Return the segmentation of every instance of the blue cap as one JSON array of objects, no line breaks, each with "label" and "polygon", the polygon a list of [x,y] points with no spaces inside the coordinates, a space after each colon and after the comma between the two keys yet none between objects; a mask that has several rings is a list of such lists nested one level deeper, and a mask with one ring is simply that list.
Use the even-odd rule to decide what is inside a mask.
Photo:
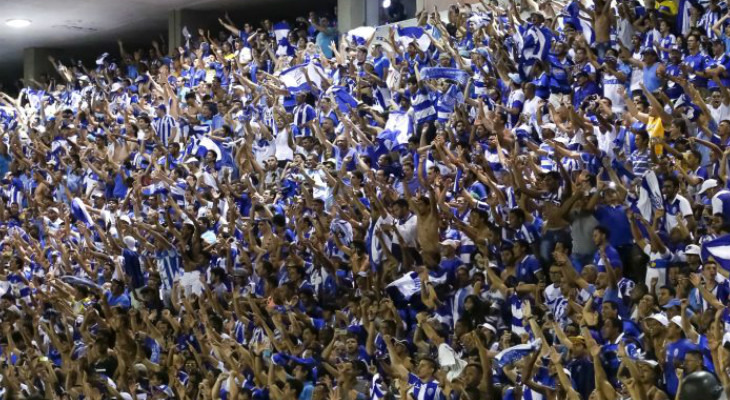
[{"label": "blue cap", "polygon": [[641,122],[637,121],[631,125],[631,129],[637,131],[645,130],[647,125]]},{"label": "blue cap", "polygon": [[273,355],[272,356],[272,361],[274,365],[283,366],[287,364],[289,356],[285,354],[281,353],[277,353]]},{"label": "blue cap", "polygon": [[663,306],[661,307],[664,309],[668,309],[672,307],[680,307],[681,305],[681,301],[678,299],[674,298],[670,300]]}]

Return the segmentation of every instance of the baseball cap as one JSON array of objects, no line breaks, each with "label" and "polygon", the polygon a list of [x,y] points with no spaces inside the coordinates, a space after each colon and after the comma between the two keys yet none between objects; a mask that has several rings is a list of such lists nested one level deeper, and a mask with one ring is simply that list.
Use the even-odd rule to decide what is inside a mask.
[{"label": "baseball cap", "polygon": [[673,316],[670,321],[675,324],[681,328],[682,326],[682,318],[679,316]]},{"label": "baseball cap", "polygon": [[708,190],[712,188],[714,188],[718,186],[718,184],[717,180],[713,179],[708,179],[703,182],[699,191],[698,194],[702,194]]},{"label": "baseball cap", "polygon": [[451,246],[455,248],[458,248],[460,244],[459,241],[452,239],[447,239],[439,243],[442,245],[447,246]]},{"label": "baseball cap", "polygon": [[678,299],[674,298],[670,300],[663,306],[661,307],[664,309],[668,309],[672,307],[680,307],[681,305],[681,301]]},{"label": "baseball cap", "polygon": [[701,250],[699,246],[694,244],[691,244],[685,247],[685,255],[698,255],[698,257],[701,253]]},{"label": "baseball cap", "polygon": [[494,333],[495,334],[497,334],[497,330],[496,329],[492,324],[488,323],[484,323],[479,326],[482,328],[484,328]]},{"label": "baseball cap", "polygon": [[669,321],[665,315],[663,314],[656,313],[645,318],[650,319],[654,319],[665,327],[669,325]]}]

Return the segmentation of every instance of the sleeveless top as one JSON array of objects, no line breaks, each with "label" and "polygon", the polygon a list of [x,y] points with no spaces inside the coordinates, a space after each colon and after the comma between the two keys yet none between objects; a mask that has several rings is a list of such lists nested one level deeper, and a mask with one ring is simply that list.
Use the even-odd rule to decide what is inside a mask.
[{"label": "sleeveless top", "polygon": [[653,92],[661,88],[661,82],[656,73],[657,69],[660,64],[658,62],[653,65],[643,68],[643,82],[646,87],[648,91]]}]

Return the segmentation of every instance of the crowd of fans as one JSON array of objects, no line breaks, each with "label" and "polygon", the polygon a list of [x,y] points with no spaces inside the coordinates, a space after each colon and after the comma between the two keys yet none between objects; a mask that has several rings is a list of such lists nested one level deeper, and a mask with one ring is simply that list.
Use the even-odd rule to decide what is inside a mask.
[{"label": "crowd of fans", "polygon": [[[416,28],[388,28],[384,39],[339,32],[333,20],[313,13],[296,21],[238,25],[225,15],[217,37],[204,30],[185,34],[186,44],[166,55],[164,42],[129,53],[123,45],[100,56],[94,67],[51,59],[60,80],[28,83],[17,98],[0,92],[0,399],[231,399],[282,400],[447,399],[674,399],[688,374],[703,372],[730,388],[730,280],[730,195],[727,170],[730,151],[730,36],[727,3],[716,0],[525,1],[502,4],[486,2],[418,12]],[[696,391],[694,399],[713,399]]]}]

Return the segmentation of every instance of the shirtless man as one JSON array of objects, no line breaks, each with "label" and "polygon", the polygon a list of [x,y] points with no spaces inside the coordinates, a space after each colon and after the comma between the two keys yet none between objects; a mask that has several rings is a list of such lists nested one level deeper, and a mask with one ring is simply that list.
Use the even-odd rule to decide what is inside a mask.
[{"label": "shirtless man", "polygon": [[417,215],[417,240],[420,246],[422,253],[423,261],[425,265],[435,267],[440,261],[440,238],[439,234],[440,218],[436,194],[431,185],[427,181],[425,177],[425,161],[420,161],[419,166],[418,177],[421,187],[426,187],[430,196],[418,195],[413,197],[410,191],[409,185],[403,185],[404,195],[410,207]]},{"label": "shirtless man", "polygon": [[611,8],[611,1],[603,0],[596,0],[595,3],[594,19],[595,43],[598,58],[603,58],[605,54],[606,50],[610,48],[610,30],[614,17]]}]

